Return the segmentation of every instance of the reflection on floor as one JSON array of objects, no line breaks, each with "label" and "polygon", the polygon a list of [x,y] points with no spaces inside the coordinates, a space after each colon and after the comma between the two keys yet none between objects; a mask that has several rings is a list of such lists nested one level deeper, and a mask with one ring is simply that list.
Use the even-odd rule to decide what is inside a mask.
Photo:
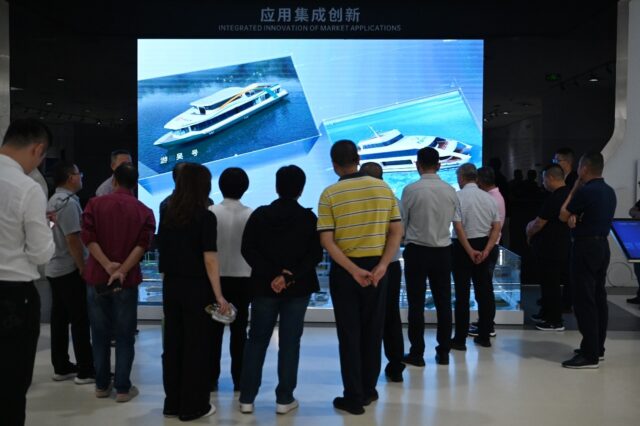
[{"label": "reflection on floor", "polygon": [[[546,425],[637,425],[640,414],[638,399],[640,392],[640,331],[616,331],[609,334],[606,357],[599,370],[569,370],[561,368],[559,363],[568,357],[579,342],[579,332],[548,333],[518,328],[498,328],[494,346],[488,349],[476,347],[469,339],[467,352],[453,352],[450,366],[437,366],[433,359],[434,329],[427,329],[426,368],[409,367],[404,373],[405,383],[389,383],[381,376],[378,387],[380,399],[368,407],[362,416],[345,415],[333,409],[330,401],[342,391],[339,368],[337,342],[334,328],[307,326],[303,338],[297,396],[301,407],[286,416],[275,415],[276,356],[277,332],[274,337],[267,356],[262,388],[256,401],[256,412],[252,415],[239,414],[229,375],[229,356],[225,354],[219,392],[212,394],[212,401],[219,409],[211,418],[197,420],[194,424],[245,425],[374,425]],[[27,425],[56,425],[75,426],[180,424],[176,419],[165,419],[161,413],[164,394],[162,385],[160,328],[158,324],[140,325],[132,378],[141,395],[127,404],[116,404],[114,399],[95,399],[92,385],[79,386],[70,381],[57,383],[51,381],[49,326],[43,325],[32,388],[28,396]]]}]

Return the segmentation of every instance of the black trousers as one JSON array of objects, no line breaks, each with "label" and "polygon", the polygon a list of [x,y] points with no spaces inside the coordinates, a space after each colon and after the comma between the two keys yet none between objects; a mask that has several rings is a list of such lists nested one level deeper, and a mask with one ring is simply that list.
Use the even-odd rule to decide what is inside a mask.
[{"label": "black trousers", "polygon": [[384,352],[388,362],[385,371],[388,374],[394,374],[402,372],[406,366],[402,362],[404,351],[404,342],[402,332],[402,325],[399,306],[401,279],[402,272],[401,268],[400,261],[395,261],[389,264],[387,272],[388,282],[387,281],[386,308],[383,335],[383,340]]},{"label": "black trousers", "polygon": [[[250,278],[238,277],[220,277],[222,291],[225,299],[236,307],[237,311],[236,319],[229,325],[230,333],[230,341],[229,348],[231,359],[231,374],[235,389],[239,389],[242,367],[244,349],[247,338],[248,312],[251,299],[251,282]],[[213,350],[212,363],[212,383],[217,384],[220,374],[220,365],[224,328],[224,324],[218,322],[214,322]]]},{"label": "black trousers", "polygon": [[26,402],[26,394],[31,384],[40,329],[40,297],[33,283],[13,283],[0,281],[0,376],[3,382],[0,388],[0,423],[4,426],[21,426],[25,424]]},{"label": "black trousers", "polygon": [[426,280],[428,279],[436,309],[437,319],[437,352],[444,354],[449,353],[452,325],[451,296],[451,272],[452,258],[450,246],[439,248],[422,246],[414,244],[408,244],[405,248],[403,256],[405,261],[405,278],[409,308],[408,317],[408,334],[411,345],[410,355],[417,357],[422,357],[425,349],[424,334],[424,313],[426,286]]},{"label": "black trousers", "polygon": [[562,318],[563,302],[561,285],[568,282],[568,269],[567,260],[562,260],[538,258],[538,264],[540,271],[541,308],[545,321],[555,324],[559,324],[563,322]]},{"label": "black trousers", "polygon": [[[469,313],[470,284],[473,280],[475,297],[478,307],[478,331],[480,339],[488,339],[495,315],[495,302],[491,277],[489,257],[479,264],[473,262],[457,239],[453,239],[453,273],[455,292],[455,342],[464,343],[468,333],[470,311]],[[483,250],[489,238],[473,238],[468,240],[472,248],[476,250]]]},{"label": "black trousers", "polygon": [[607,238],[585,238],[575,240],[572,245],[570,264],[570,276],[573,293],[574,312],[578,323],[578,328],[583,337],[580,347],[584,356],[592,361],[597,361],[600,354],[604,354],[608,319],[607,293],[605,289],[606,275],[610,259],[610,253]]},{"label": "black trousers", "polygon": [[51,359],[55,374],[62,374],[69,373],[73,368],[68,356],[69,336],[69,326],[71,326],[71,333],[73,345],[79,376],[84,377],[94,374],[94,369],[92,351],[90,340],[90,330],[87,305],[87,293],[86,286],[77,269],[70,273],[56,278],[46,277],[51,285],[52,297],[52,303],[50,323],[51,335]]},{"label": "black trousers", "polygon": [[[339,347],[341,373],[344,389],[344,396],[350,403],[361,405],[364,399],[375,394],[377,381],[381,367],[381,345],[384,321],[387,280],[386,276],[380,281],[377,287],[371,286],[361,287],[346,270],[332,261],[329,279],[330,289],[334,310]],[[370,270],[379,262],[379,257],[367,257],[365,258],[350,258],[354,263],[363,269]]]},{"label": "black trousers", "polygon": [[163,372],[163,381],[165,393],[164,412],[177,414],[181,417],[191,417],[208,412],[210,406],[209,402],[213,332],[213,319],[204,311],[205,306],[214,302],[214,295],[208,279],[165,275],[163,285],[163,308],[165,319],[164,351],[162,356]]}]

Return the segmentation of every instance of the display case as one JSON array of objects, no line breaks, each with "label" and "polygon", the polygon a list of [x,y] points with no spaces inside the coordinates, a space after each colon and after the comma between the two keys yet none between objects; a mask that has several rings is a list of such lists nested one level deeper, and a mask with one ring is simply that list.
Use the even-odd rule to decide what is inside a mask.
[{"label": "display case", "polygon": [[[499,247],[498,258],[494,273],[494,290],[496,305],[496,312],[495,323],[500,324],[523,324],[523,313],[521,309],[520,266],[520,257],[514,253],[503,247]],[[162,284],[160,275],[157,268],[157,252],[148,252],[142,262],[143,281],[139,289],[139,319],[160,319],[162,315]],[[312,294],[305,319],[308,322],[334,322],[333,309],[329,288],[329,271],[330,259],[325,251],[322,262],[316,267],[320,284],[320,291]],[[430,290],[427,288],[425,299],[425,323],[436,323],[435,309]],[[400,294],[400,307],[402,320],[406,323],[407,313],[407,299],[403,273]],[[471,319],[475,321],[477,308],[472,288],[470,305],[471,309]]]}]

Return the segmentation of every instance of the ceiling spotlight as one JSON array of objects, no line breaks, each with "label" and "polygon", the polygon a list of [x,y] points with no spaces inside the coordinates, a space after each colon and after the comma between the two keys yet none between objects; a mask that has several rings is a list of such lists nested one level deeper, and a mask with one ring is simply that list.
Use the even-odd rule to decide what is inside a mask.
[{"label": "ceiling spotlight", "polygon": [[511,113],[508,111],[503,111],[502,114],[504,115],[508,115]]},{"label": "ceiling spotlight", "polygon": [[49,101],[48,101],[44,103],[46,104],[45,105],[49,107],[53,106],[53,102]]},{"label": "ceiling spotlight", "polygon": [[97,120],[96,124],[99,125],[101,125],[102,124],[100,120]]},{"label": "ceiling spotlight", "polygon": [[64,82],[65,80],[66,79],[60,77],[56,79],[58,82]]},{"label": "ceiling spotlight", "polygon": [[123,121],[124,121],[124,118],[121,118],[118,120]]},{"label": "ceiling spotlight", "polygon": [[588,80],[590,82],[599,82],[599,79],[596,74],[592,73],[591,73]]}]

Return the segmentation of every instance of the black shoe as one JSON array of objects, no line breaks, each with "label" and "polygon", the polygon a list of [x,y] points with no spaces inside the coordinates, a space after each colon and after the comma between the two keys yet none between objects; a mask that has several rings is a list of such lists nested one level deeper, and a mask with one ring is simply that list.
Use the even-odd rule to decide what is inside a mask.
[{"label": "black shoe", "polygon": [[632,304],[640,304],[640,296],[637,296],[632,298],[626,299],[626,302]]},{"label": "black shoe", "polygon": [[[469,329],[468,334],[469,335],[474,337],[478,335],[478,322],[471,322],[470,325]],[[495,322],[493,322],[489,335],[491,337],[495,337],[498,335],[497,334],[495,330]],[[476,334],[472,334],[472,330],[474,333]]]},{"label": "black shoe", "polygon": [[376,391],[375,390],[373,394],[369,396],[364,398],[363,402],[363,406],[368,406],[373,402],[378,400],[379,398],[378,392]]},{"label": "black shoe", "polygon": [[487,347],[487,348],[492,346],[490,341],[487,337],[487,339],[483,339],[478,336],[474,338],[474,343],[475,343],[483,347]]},{"label": "black shoe", "polygon": [[536,329],[543,331],[558,331],[556,332],[564,331],[565,329],[564,325],[561,323],[552,323],[545,321],[537,324],[535,325]]},{"label": "black shoe", "polygon": [[400,383],[398,382],[403,382],[403,379],[402,372],[386,372],[385,370],[385,375],[388,381],[393,382]]},{"label": "black shoe", "polygon": [[362,405],[350,402],[343,397],[336,397],[333,401],[333,406],[337,409],[345,411],[355,415],[359,415],[364,414],[365,411]]},{"label": "black shoe", "polygon": [[[479,336],[479,330],[477,325],[471,324],[468,331],[468,336],[474,337]],[[495,329],[492,328],[489,333],[490,338],[491,337],[496,337],[497,333],[496,334]]]},{"label": "black shoe", "polygon": [[450,348],[456,350],[461,351],[465,351],[467,350],[466,345],[464,342],[462,343],[455,341],[457,340],[452,339],[450,343]]},{"label": "black shoe", "polygon": [[405,354],[402,359],[402,363],[408,364],[419,367],[424,367],[425,363],[424,358],[416,356],[409,354]]},{"label": "black shoe", "polygon": [[448,354],[444,354],[436,353],[435,358],[435,360],[436,364],[443,365],[449,365],[449,358]]},{"label": "black shoe", "polygon": [[[603,352],[599,354],[599,361],[601,362],[605,360],[605,357]],[[580,348],[574,349],[574,354],[577,355],[581,354],[582,352]]]},{"label": "black shoe", "polygon": [[211,382],[210,388],[210,392],[217,392],[219,387],[218,384],[217,380],[216,382],[212,383]]},{"label": "black shoe", "polygon": [[573,313],[573,310],[571,305],[564,305],[562,309],[562,313],[566,314],[570,314]]},{"label": "black shoe", "polygon": [[541,313],[534,314],[530,316],[531,320],[538,323],[544,322],[545,320],[542,313],[540,312]]},{"label": "black shoe", "polygon": [[577,369],[595,369],[599,368],[598,360],[590,360],[585,357],[580,353],[569,360],[563,362],[562,366],[566,368]]}]

